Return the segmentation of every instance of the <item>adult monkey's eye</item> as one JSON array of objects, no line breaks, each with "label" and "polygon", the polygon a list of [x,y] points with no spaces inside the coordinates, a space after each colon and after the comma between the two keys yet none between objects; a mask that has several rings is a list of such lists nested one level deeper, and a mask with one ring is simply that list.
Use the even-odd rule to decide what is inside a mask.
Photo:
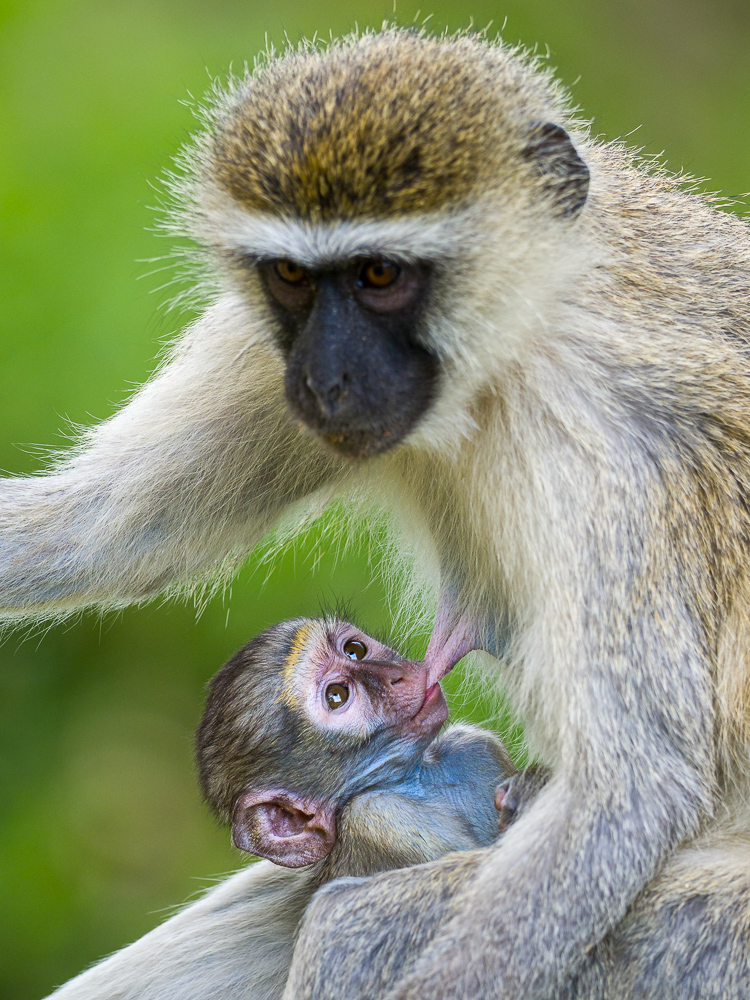
[{"label": "adult monkey's eye", "polygon": [[367,648],[365,644],[358,640],[354,639],[348,639],[343,645],[343,649],[344,655],[353,660],[362,660],[367,654]]},{"label": "adult monkey's eye", "polygon": [[292,261],[286,260],[280,260],[273,265],[277,276],[284,282],[291,285],[300,285],[308,276],[307,271],[303,268]]},{"label": "adult monkey's eye", "polygon": [[385,289],[394,283],[399,276],[400,272],[400,268],[396,265],[386,260],[376,260],[365,264],[360,273],[359,278],[359,283],[361,287],[377,289]]},{"label": "adult monkey's eye", "polygon": [[332,712],[343,706],[349,700],[349,689],[345,684],[335,683],[329,685],[325,691],[325,699],[328,707]]},{"label": "adult monkey's eye", "polygon": [[260,271],[264,278],[268,290],[272,297],[286,310],[297,312],[309,310],[314,302],[316,290],[313,275],[306,269],[290,259],[278,259],[261,263]]}]

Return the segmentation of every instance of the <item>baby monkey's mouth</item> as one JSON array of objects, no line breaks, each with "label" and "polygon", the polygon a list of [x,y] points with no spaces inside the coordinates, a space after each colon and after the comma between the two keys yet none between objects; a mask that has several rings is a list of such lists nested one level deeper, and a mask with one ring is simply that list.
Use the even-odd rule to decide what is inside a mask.
[{"label": "baby monkey's mouth", "polygon": [[424,700],[419,712],[421,712],[435,696],[437,696],[438,692],[443,693],[439,683],[435,683],[426,689]]},{"label": "baby monkey's mouth", "polygon": [[449,710],[440,684],[436,682],[426,687],[425,694],[421,704],[416,712],[403,726],[403,732],[420,735],[431,734],[436,734],[448,718]]}]

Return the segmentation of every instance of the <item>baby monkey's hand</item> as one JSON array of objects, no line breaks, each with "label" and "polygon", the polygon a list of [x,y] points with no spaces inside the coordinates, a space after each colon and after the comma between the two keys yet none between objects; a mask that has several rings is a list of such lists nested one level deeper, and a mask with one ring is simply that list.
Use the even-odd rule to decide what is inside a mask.
[{"label": "baby monkey's hand", "polygon": [[511,823],[515,821],[546,783],[550,776],[550,769],[542,765],[533,765],[516,772],[498,785],[495,791],[495,806],[499,813],[498,825],[501,833],[505,831]]}]

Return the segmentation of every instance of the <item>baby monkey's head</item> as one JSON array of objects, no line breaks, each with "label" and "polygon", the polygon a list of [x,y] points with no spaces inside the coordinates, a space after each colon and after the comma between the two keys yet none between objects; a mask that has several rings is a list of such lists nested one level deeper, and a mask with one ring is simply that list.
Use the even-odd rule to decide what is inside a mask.
[{"label": "baby monkey's head", "polygon": [[399,782],[412,769],[449,715],[439,684],[428,685],[428,673],[423,664],[410,661],[348,623],[336,618],[289,620],[269,629],[242,648],[212,679],[207,704],[197,735],[197,762],[204,795],[222,821],[231,822],[235,844],[242,849],[291,867],[303,866],[327,856],[336,841],[336,814],[351,797],[373,786]]}]

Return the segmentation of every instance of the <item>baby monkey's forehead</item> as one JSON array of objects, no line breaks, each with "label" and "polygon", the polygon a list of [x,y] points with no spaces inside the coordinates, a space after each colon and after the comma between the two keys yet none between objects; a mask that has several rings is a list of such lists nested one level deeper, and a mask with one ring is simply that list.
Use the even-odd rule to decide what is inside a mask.
[{"label": "baby monkey's forehead", "polygon": [[317,662],[322,663],[337,655],[352,660],[366,659],[389,660],[399,661],[404,658],[396,649],[371,635],[355,624],[334,616],[308,620],[300,624],[292,637],[290,645],[289,661],[292,668],[299,660],[300,656],[306,653]]},{"label": "baby monkey's forehead", "polygon": [[[288,623],[289,631],[282,667],[283,681],[282,700],[291,708],[298,708],[307,696],[310,683],[314,683],[336,664],[347,658],[360,659],[369,654],[374,640],[354,625],[333,615],[319,618],[300,619]],[[349,644],[362,647],[352,651],[355,655],[345,652],[345,647],[352,649]],[[391,655],[396,656],[392,651],[388,650]]]}]

